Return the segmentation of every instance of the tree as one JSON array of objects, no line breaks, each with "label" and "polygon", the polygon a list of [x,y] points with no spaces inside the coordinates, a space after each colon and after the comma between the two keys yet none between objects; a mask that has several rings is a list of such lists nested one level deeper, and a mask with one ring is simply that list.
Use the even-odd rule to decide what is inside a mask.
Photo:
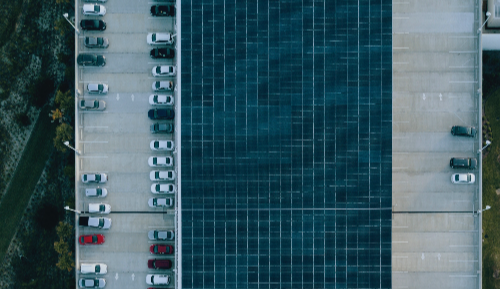
[{"label": "tree", "polygon": [[[69,24],[67,22],[66,24],[66,19],[63,17],[61,17],[54,21],[54,29],[57,31],[59,31],[61,36],[65,35],[69,30],[71,28]],[[63,2],[67,3],[70,1],[66,0],[57,0],[55,1],[59,3],[60,1]]]},{"label": "tree", "polygon": [[57,235],[58,235],[60,239],[64,240],[68,240],[70,238],[73,233],[73,227],[68,223],[60,221],[57,227],[56,228]]},{"label": "tree", "polygon": [[65,252],[65,253],[60,255],[58,263],[56,263],[56,265],[59,269],[63,270],[67,270],[69,272],[72,270],[75,264],[72,258],[72,252]]},{"label": "tree", "polygon": [[55,97],[55,102],[59,107],[60,111],[68,115],[74,115],[75,105],[75,101],[74,97],[69,90],[65,92],[64,93],[59,90],[58,90]]},{"label": "tree", "polygon": [[66,123],[61,123],[56,129],[56,136],[54,139],[54,145],[56,149],[62,152],[66,152],[67,148],[64,144],[65,141],[69,141],[72,140],[73,130],[72,126]]}]

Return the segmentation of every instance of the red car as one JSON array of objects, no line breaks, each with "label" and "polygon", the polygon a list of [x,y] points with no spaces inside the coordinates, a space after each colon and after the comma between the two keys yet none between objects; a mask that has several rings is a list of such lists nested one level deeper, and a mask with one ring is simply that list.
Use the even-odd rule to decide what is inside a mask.
[{"label": "red car", "polygon": [[95,234],[91,235],[81,235],[79,238],[79,242],[81,245],[85,245],[90,244],[90,245],[103,244],[105,240],[104,236],[101,234]]},{"label": "red car", "polygon": [[172,267],[172,263],[171,260],[167,259],[151,259],[149,260],[148,261],[148,268],[153,269],[169,269]]},{"label": "red car", "polygon": [[174,249],[172,245],[161,245],[157,244],[155,245],[151,245],[150,248],[150,253],[153,254],[173,254],[173,251]]}]

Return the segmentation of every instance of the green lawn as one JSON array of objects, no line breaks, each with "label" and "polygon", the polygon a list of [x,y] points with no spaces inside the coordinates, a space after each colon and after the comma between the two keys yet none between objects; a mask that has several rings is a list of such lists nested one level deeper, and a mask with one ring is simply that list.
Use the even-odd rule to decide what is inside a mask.
[{"label": "green lawn", "polygon": [[32,132],[16,170],[12,178],[11,183],[0,205],[0,261],[3,260],[11,240],[15,232],[33,192],[52,150],[54,149],[53,142],[56,124],[52,124],[47,116],[50,111],[50,107],[47,104],[42,110]]},{"label": "green lawn", "polygon": [[483,158],[483,165],[482,169],[483,173],[483,207],[490,205],[491,209],[483,213],[483,284],[483,288],[500,288],[500,279],[493,278],[494,272],[500,270],[500,232],[499,228],[500,222],[500,197],[496,193],[496,189],[500,189],[500,165],[499,161],[500,143],[500,106],[500,90],[497,90],[488,97],[484,104],[486,121],[487,119],[491,125],[493,139],[485,158]]}]

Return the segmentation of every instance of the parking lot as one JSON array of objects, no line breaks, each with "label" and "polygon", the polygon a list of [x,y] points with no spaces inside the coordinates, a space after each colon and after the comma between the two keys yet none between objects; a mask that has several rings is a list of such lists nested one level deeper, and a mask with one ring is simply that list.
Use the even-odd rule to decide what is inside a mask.
[{"label": "parking lot", "polygon": [[[177,231],[177,194],[152,194],[150,171],[155,170],[177,172],[178,163],[177,152],[180,141],[173,133],[152,134],[149,127],[154,123],[171,123],[177,129],[177,114],[173,120],[149,120],[148,111],[153,108],[171,108],[177,113],[178,91],[154,92],[151,85],[155,81],[171,81],[177,86],[177,76],[153,77],[152,68],[158,65],[171,65],[179,67],[177,54],[173,59],[152,59],[149,52],[152,48],[165,46],[149,46],[146,40],[148,33],[172,32],[174,39],[173,50],[177,44],[176,33],[176,17],[152,17],[149,9],[153,5],[175,5],[175,2],[125,1],[109,0],[103,4],[107,13],[103,16],[82,16],[82,6],[88,2],[77,2],[76,24],[80,31],[77,40],[76,54],[88,53],[104,55],[106,63],[104,67],[97,67],[76,65],[76,82],[79,100],[105,100],[104,111],[78,109],[76,114],[75,145],[80,152],[76,157],[76,210],[82,211],[81,216],[88,216],[88,203],[103,203],[111,205],[110,215],[91,214],[90,216],[111,218],[112,227],[108,230],[78,226],[76,235],[103,234],[106,241],[101,245],[76,245],[76,272],[82,263],[103,263],[107,265],[107,275],[77,274],[77,283],[80,278],[106,278],[106,288],[147,288],[152,286],[145,283],[146,274],[166,274],[171,276],[169,288],[175,288],[177,281]],[[79,24],[82,19],[102,20],[107,24],[104,31],[84,31]],[[173,95],[174,106],[152,106],[148,100],[152,94]],[[83,44],[87,36],[106,37],[110,46],[106,48],[88,48]],[[150,230],[167,231],[171,230],[175,232],[174,240],[162,241],[152,241],[147,237]],[[154,151],[149,147],[152,140],[173,140],[176,151]],[[174,165],[164,168],[150,167],[147,160],[151,157],[172,156]],[[105,173],[109,180],[104,184],[84,183],[80,180],[82,174]],[[148,259],[171,259],[172,267],[166,270],[148,269]],[[152,244],[173,245],[173,255],[152,255],[149,250]],[[168,208],[151,208],[147,201],[153,197],[173,199],[173,206]],[[109,92],[101,95],[89,94],[86,86],[90,83],[107,84]],[[86,189],[99,187],[107,189],[108,193],[105,198],[91,198],[86,196]],[[161,181],[177,186],[178,178],[171,181]]]},{"label": "parking lot", "polygon": [[[479,218],[472,213],[479,208],[479,170],[455,169],[450,168],[450,158],[455,157],[479,159],[478,154],[481,125],[479,121],[479,100],[477,92],[478,58],[477,34],[479,7],[472,2],[445,1],[441,2],[418,1],[414,2],[393,2],[393,169],[392,288],[476,288],[480,287],[479,254]],[[454,136],[449,132],[454,125],[479,127],[479,133],[473,138]],[[455,173],[473,173],[476,178],[475,184],[453,184],[450,177]]]}]

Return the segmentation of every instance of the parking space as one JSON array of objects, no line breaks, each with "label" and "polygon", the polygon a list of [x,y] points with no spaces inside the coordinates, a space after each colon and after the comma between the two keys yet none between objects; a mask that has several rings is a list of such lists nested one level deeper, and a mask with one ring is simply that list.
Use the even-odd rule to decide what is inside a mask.
[{"label": "parking space", "polygon": [[[107,215],[91,215],[95,217],[103,216],[112,219],[111,229],[107,230],[81,226],[77,228],[77,235],[104,234],[105,242],[101,245],[77,245],[76,268],[78,272],[81,263],[103,263],[107,265],[107,274],[100,276],[106,279],[106,288],[147,288],[152,286],[145,283],[146,274],[166,274],[171,276],[169,288],[175,288],[177,267],[177,229],[176,221],[177,199],[176,194],[152,194],[151,189],[150,171],[155,170],[172,170],[176,172],[178,168],[177,151],[153,151],[150,147],[151,142],[157,140],[173,140],[176,150],[180,143],[173,133],[152,134],[149,127],[155,123],[167,123],[176,125],[177,118],[166,120],[151,120],[148,116],[148,111],[153,108],[172,108],[177,113],[178,90],[166,92],[155,92],[152,88],[153,81],[166,80],[177,83],[176,77],[154,77],[151,69],[156,65],[176,65],[177,57],[166,59],[154,59],[150,57],[150,49],[163,46],[148,46],[147,34],[153,32],[166,32],[174,34],[174,44],[169,47],[176,51],[176,17],[152,17],[149,9],[153,5],[174,5],[175,3],[126,0],[122,1],[110,0],[102,4],[107,8],[104,17],[82,15],[83,2],[77,2],[77,22],[83,19],[93,19],[105,21],[106,29],[101,31],[80,30],[77,40],[77,54],[85,53],[105,56],[106,66],[99,67],[79,65],[76,69],[76,82],[79,100],[102,100],[106,103],[103,111],[78,109],[76,115],[76,147],[81,153],[76,159],[76,175],[78,180],[83,173],[106,173],[109,181],[99,184],[86,184],[78,181],[76,187],[76,209],[87,215],[90,203],[105,203],[111,205],[111,213]],[[174,106],[152,106],[149,101],[151,94],[166,94],[174,96]],[[152,156],[172,156],[173,166],[160,168],[148,166],[148,159]],[[110,42],[108,48],[89,48],[84,45],[87,36],[104,37]],[[172,263],[169,269],[159,270],[148,269],[148,259],[170,259]],[[174,231],[174,240],[150,240],[147,233],[152,230],[163,231]],[[154,198],[173,198],[173,207],[153,208],[148,204],[149,199]],[[109,91],[105,94],[89,94],[87,84],[99,83],[108,85]],[[86,188],[106,188],[108,195],[102,198],[91,198],[86,196]],[[151,245],[172,245],[173,253],[163,255],[150,253]],[[84,275],[77,273],[77,279],[84,277],[95,278],[92,274]],[[162,182],[177,185],[177,179]]]},{"label": "parking space", "polygon": [[[450,1],[438,2],[426,1],[404,2],[393,2],[393,161],[392,284],[393,288],[476,288],[480,286],[479,275],[478,218],[473,212],[478,209],[479,170],[455,169],[450,168],[450,159],[454,157],[478,159],[479,134],[472,138],[453,136],[450,132],[452,126],[472,126],[480,129],[477,87],[478,56],[477,35],[477,7],[474,2]],[[476,178],[475,184],[453,184],[450,177],[456,173],[473,173]]]}]

